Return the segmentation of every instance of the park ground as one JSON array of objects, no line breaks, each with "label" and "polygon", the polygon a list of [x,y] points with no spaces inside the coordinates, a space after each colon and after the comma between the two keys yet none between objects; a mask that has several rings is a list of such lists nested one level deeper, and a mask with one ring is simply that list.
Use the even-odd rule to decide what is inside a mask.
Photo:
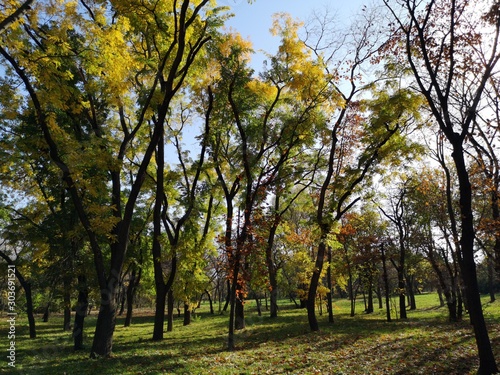
[{"label": "park ground", "polygon": [[[385,311],[379,308],[372,314],[363,314],[363,301],[358,302],[356,316],[349,317],[349,300],[338,300],[334,302],[335,323],[329,325],[326,313],[318,317],[321,323],[319,332],[309,332],[305,310],[295,308],[286,300],[282,300],[278,318],[272,320],[265,311],[260,318],[252,302],[246,306],[246,329],[237,333],[235,352],[225,351],[228,319],[227,315],[210,315],[206,304],[197,309],[191,325],[183,326],[181,317],[175,320],[174,331],[166,333],[163,341],[152,341],[153,323],[152,310],[136,310],[131,327],[123,327],[123,317],[118,318],[114,338],[113,354],[112,358],[88,359],[96,317],[95,310],[86,320],[85,339],[86,351],[73,352],[71,334],[62,330],[62,317],[54,314],[46,324],[37,315],[37,339],[29,339],[27,321],[21,313],[16,319],[16,369],[7,366],[8,338],[7,313],[0,313],[0,343],[3,355],[0,364],[0,374],[57,375],[111,374],[115,375],[158,374],[333,374],[338,375],[375,374],[438,374],[457,375],[474,374],[478,366],[477,354],[473,332],[466,315],[461,323],[448,323],[446,307],[440,307],[437,294],[417,295],[417,310],[408,312],[408,319],[404,321],[395,319],[391,323],[385,321]],[[500,364],[500,300],[491,303],[486,295],[483,299],[483,307],[495,356]]]}]

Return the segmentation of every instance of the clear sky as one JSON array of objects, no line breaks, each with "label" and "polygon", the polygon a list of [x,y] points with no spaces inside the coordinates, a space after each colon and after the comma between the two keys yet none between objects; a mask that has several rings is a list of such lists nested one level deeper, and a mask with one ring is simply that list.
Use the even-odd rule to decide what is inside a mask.
[{"label": "clear sky", "polygon": [[[263,50],[271,53],[275,51],[279,43],[279,39],[271,36],[269,30],[272,25],[272,15],[279,12],[286,12],[290,14],[295,18],[305,21],[310,17],[313,11],[322,12],[327,8],[340,19],[340,21],[348,25],[350,18],[354,18],[354,15],[359,12],[363,4],[370,4],[374,0],[349,0],[345,1],[339,0],[254,0],[251,5],[245,0],[219,0],[218,5],[226,5],[231,7],[231,12],[236,15],[225,24],[237,31],[246,39],[250,39],[253,44],[255,51]],[[253,59],[254,66],[257,70],[262,64],[263,56],[255,56]]]}]

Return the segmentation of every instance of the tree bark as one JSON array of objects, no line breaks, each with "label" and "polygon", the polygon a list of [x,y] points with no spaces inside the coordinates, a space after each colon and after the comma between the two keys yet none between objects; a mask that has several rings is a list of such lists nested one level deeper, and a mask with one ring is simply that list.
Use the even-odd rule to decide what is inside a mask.
[{"label": "tree bark", "polygon": [[382,263],[383,271],[383,278],[385,293],[386,316],[387,321],[390,322],[392,321],[391,317],[390,302],[390,296],[389,283],[387,270],[386,259],[386,255],[384,249],[384,245],[383,242],[380,246]]},{"label": "tree bark", "polygon": [[453,151],[452,155],[456,168],[459,184],[461,223],[461,236],[460,240],[461,254],[459,261],[461,272],[464,282],[465,292],[471,323],[473,326],[479,355],[480,363],[478,374],[492,374],[498,372],[489,337],[483,313],[478,284],[477,279],[476,266],[474,258],[474,240],[475,234],[474,227],[472,203],[472,190],[466,165],[464,158],[464,151],[461,143],[455,142],[453,145]]},{"label": "tree bark", "polygon": [[173,290],[171,289],[170,288],[167,294],[167,332],[172,332],[173,330],[173,325],[174,305],[174,299]]},{"label": "tree bark", "polygon": [[73,331],[74,345],[74,350],[83,350],[83,339],[84,321],[87,314],[88,304],[88,294],[89,292],[85,275],[78,275],[78,298],[75,311],[75,315]]},{"label": "tree bark", "polygon": [[332,280],[332,273],[331,269],[332,257],[332,249],[329,245],[328,248],[328,259],[327,280],[327,286],[328,290],[327,295],[327,303],[328,315],[329,323],[334,323],[333,308],[333,304],[332,291],[333,287]]},{"label": "tree bark", "polygon": [[189,303],[184,303],[184,314],[183,325],[186,326],[190,324],[191,322],[191,311]]},{"label": "tree bark", "polygon": [[105,289],[101,289],[101,298],[99,311],[97,319],[93,342],[91,353],[91,358],[108,357],[112,355],[113,335],[116,323],[116,290],[118,282],[118,277],[114,276],[115,273],[112,272],[108,282],[109,288]]},{"label": "tree bark", "polygon": [[317,290],[319,283],[321,273],[323,266],[326,248],[326,242],[325,244],[327,233],[329,232],[329,228],[322,228],[322,233],[320,242],[318,248],[318,252],[316,258],[315,267],[312,275],[307,297],[306,308],[307,306],[308,320],[311,331],[319,331],[319,326],[315,312],[315,306]]}]

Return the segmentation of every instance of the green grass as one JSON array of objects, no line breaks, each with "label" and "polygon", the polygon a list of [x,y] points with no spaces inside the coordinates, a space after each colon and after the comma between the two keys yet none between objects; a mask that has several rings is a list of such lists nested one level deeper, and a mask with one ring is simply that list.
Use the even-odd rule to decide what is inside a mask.
[{"label": "green grass", "polygon": [[[0,363],[0,373],[49,375],[65,374],[261,374],[473,374],[478,366],[476,348],[472,329],[465,318],[461,323],[447,323],[447,308],[439,308],[437,296],[430,294],[417,296],[417,310],[408,312],[409,320],[386,322],[384,310],[377,310],[372,314],[363,314],[361,301],[357,306],[357,316],[349,317],[349,300],[335,301],[335,324],[329,324],[325,315],[319,316],[321,331],[309,332],[305,310],[296,309],[283,300],[278,318],[258,317],[253,304],[246,305],[247,328],[236,335],[236,352],[225,351],[228,316],[210,315],[206,306],[199,309],[191,325],[184,327],[181,319],[176,319],[173,333],[166,333],[162,342],[151,342],[153,317],[145,311],[137,312],[131,327],[123,328],[123,318],[118,318],[112,358],[92,360],[88,358],[96,312],[86,319],[85,341],[87,350],[74,353],[70,334],[62,332],[62,318],[54,315],[48,324],[37,319],[37,339],[29,339],[26,319],[19,315],[16,326],[16,371],[9,371],[4,354]],[[490,304],[485,296],[484,309],[496,358],[500,363],[500,301]],[[0,314],[0,344],[3,353],[7,352],[7,316]]]}]

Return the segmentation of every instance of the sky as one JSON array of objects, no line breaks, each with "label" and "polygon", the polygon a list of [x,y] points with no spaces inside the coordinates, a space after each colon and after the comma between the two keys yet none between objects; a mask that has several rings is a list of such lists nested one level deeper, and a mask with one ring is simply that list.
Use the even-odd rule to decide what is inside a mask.
[{"label": "sky", "polygon": [[[251,67],[257,72],[261,70],[265,56],[258,51],[275,52],[279,45],[279,38],[271,35],[269,30],[272,25],[273,14],[281,12],[289,13],[292,17],[305,22],[315,10],[321,14],[327,7],[330,12],[337,15],[342,23],[349,25],[349,20],[354,18],[355,14],[359,12],[363,4],[371,3],[375,0],[349,0],[345,1],[319,0],[255,0],[250,4],[245,0],[218,0],[218,6],[229,6],[234,17],[226,22],[226,28],[239,32],[243,38],[248,39],[252,42],[255,53],[252,57]],[[188,127],[184,132],[183,141],[184,147],[190,150],[193,158],[197,154],[200,147],[199,141],[194,138],[200,132],[198,127]],[[176,163],[178,159],[167,151],[167,161]]]},{"label": "sky", "polygon": [[272,15],[279,12],[285,12],[302,21],[306,21],[314,11],[322,13],[327,7],[331,13],[337,14],[339,20],[349,25],[349,19],[354,18],[355,14],[360,11],[363,4],[371,3],[373,0],[349,0],[345,1],[339,0],[255,0],[250,4],[245,0],[219,0],[217,4],[231,6],[231,12],[236,15],[226,23],[226,26],[237,31],[246,39],[250,39],[257,54],[253,59],[254,68],[260,68],[264,59],[263,54],[258,55],[258,50],[262,50],[273,53],[277,48],[279,43],[279,39],[271,35],[269,31],[272,25]]}]

